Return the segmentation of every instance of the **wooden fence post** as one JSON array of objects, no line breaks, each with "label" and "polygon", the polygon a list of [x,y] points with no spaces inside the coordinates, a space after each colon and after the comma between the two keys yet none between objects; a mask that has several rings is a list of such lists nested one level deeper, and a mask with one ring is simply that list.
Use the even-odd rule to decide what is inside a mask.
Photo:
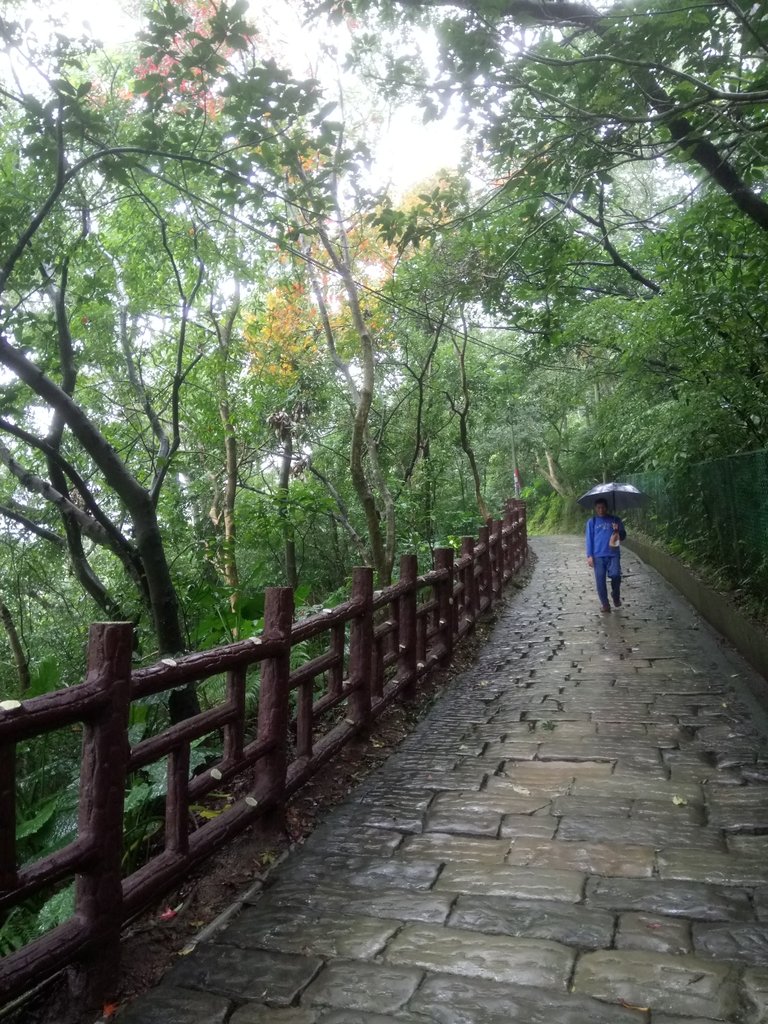
[{"label": "wooden fence post", "polygon": [[462,540],[461,549],[461,557],[469,556],[468,564],[464,568],[463,572],[464,578],[464,608],[466,619],[474,625],[477,617],[477,592],[475,572],[474,538],[464,536]]},{"label": "wooden fence post", "polygon": [[[414,700],[416,695],[417,642],[417,625],[416,620],[417,594],[415,587],[398,597],[398,652],[397,673],[399,680],[407,680],[403,690],[405,700]],[[400,561],[400,583],[411,583],[416,580],[418,573],[417,556],[413,554],[403,554]]]},{"label": "wooden fence post", "polygon": [[435,586],[438,617],[438,633],[443,651],[441,660],[446,663],[451,660],[453,651],[454,631],[454,602],[453,598],[454,584],[454,548],[436,548],[434,554],[434,567],[438,570],[446,570],[448,577],[440,582]]},{"label": "wooden fence post", "polygon": [[237,709],[237,715],[235,720],[224,727],[223,760],[224,764],[228,766],[239,762],[243,755],[245,730],[246,690],[247,666],[241,666],[226,672],[226,683],[227,703]]},{"label": "wooden fence post", "polygon": [[348,678],[351,691],[349,698],[349,711],[352,721],[363,730],[369,726],[371,715],[372,667],[373,645],[373,571],[371,567],[358,566],[353,569],[351,598],[363,602],[363,609],[352,621],[350,627],[350,645]]},{"label": "wooden fence post", "polygon": [[293,592],[291,588],[279,587],[266,588],[263,641],[283,641],[279,654],[262,662],[260,678],[258,721],[258,741],[273,743],[272,749],[265,755],[257,772],[256,789],[259,799],[271,797],[281,804],[284,800],[288,753],[290,650],[290,638],[294,607]]},{"label": "wooden fence post", "polygon": [[503,591],[504,577],[504,570],[503,529],[503,522],[498,519],[493,521],[492,528],[492,535],[494,539],[494,557],[493,564],[494,578],[493,582],[494,594],[494,600],[498,600],[501,596]]},{"label": "wooden fence post", "polygon": [[17,780],[16,763],[16,747],[14,743],[0,744],[0,892],[13,891],[17,884],[16,851],[16,784]]},{"label": "wooden fence post", "polygon": [[89,633],[86,682],[105,691],[107,699],[99,711],[84,721],[80,774],[79,835],[93,845],[94,854],[87,870],[75,877],[75,910],[83,922],[88,937],[85,952],[78,957],[75,973],[70,976],[72,994],[82,1009],[95,1010],[116,995],[119,977],[120,935],[123,917],[121,873],[124,803],[129,752],[128,734],[133,626],[127,622],[92,623]]},{"label": "wooden fence post", "polygon": [[513,513],[515,525],[515,572],[517,572],[522,565],[523,557],[522,532],[522,519],[519,505],[515,500]]},{"label": "wooden fence post", "polygon": [[524,501],[519,500],[518,505],[521,529],[520,531],[521,543],[521,566],[527,557],[527,506]]},{"label": "wooden fence post", "polygon": [[488,519],[486,524],[480,527],[478,537],[480,545],[484,545],[484,549],[479,556],[483,594],[487,601],[486,607],[490,607],[493,603],[493,586],[490,551],[490,525],[492,521]]},{"label": "wooden fence post", "polygon": [[507,532],[505,560],[505,577],[513,575],[515,571],[516,567],[515,534],[515,515],[511,506],[511,502],[507,502],[504,517],[504,528]]}]

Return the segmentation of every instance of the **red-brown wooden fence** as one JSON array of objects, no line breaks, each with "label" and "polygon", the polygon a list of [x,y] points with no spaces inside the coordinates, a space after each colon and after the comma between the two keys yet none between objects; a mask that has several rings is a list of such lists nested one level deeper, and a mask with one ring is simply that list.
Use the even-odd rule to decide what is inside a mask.
[{"label": "red-brown wooden fence", "polygon": [[[488,521],[477,538],[464,538],[459,558],[450,547],[435,550],[434,569],[419,577],[414,554],[402,556],[398,583],[374,592],[371,568],[355,568],[350,600],[294,625],[293,592],[288,588],[267,589],[263,635],[131,671],[132,624],[102,622],[91,626],[85,682],[0,710],[0,913],[61,882],[75,878],[75,912],[71,919],[0,961],[0,999],[8,1001],[67,966],[82,1003],[96,1005],[113,994],[117,979],[121,928],[125,921],[180,882],[195,864],[286,800],[352,737],[362,732],[397,696],[413,697],[419,680],[437,665],[449,663],[455,645],[500,595],[504,584],[526,561],[527,543],[524,503],[509,501],[504,520]],[[18,868],[15,845],[16,744],[53,730],[83,725],[78,837],[74,842],[36,862]],[[122,879],[124,797],[129,774],[168,757],[164,844],[141,868]],[[225,673],[226,701],[130,747],[127,729],[131,702]],[[250,793],[211,821],[196,825],[189,806],[248,772]],[[190,775],[190,743],[213,733],[223,733],[222,759],[198,775]],[[293,645],[328,633],[328,650],[292,672],[289,664]],[[260,670],[258,720],[250,723],[246,715],[246,672],[258,662]],[[329,711],[333,721],[322,731]]]}]

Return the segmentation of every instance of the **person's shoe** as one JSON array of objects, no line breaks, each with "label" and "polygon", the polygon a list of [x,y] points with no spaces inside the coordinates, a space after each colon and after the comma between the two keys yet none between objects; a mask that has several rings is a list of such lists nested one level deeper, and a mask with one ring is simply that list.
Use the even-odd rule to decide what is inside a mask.
[{"label": "person's shoe", "polygon": [[619,597],[613,597],[613,603],[616,608],[621,607],[622,603],[621,598]]},{"label": "person's shoe", "polygon": [[606,604],[605,604],[601,606],[601,612],[604,613],[610,613],[611,611],[610,605]]}]

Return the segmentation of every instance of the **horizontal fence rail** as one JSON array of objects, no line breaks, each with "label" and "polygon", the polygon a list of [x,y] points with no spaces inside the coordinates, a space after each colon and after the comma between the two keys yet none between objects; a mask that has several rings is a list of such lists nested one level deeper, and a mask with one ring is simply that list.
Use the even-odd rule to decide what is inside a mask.
[{"label": "horizontal fence rail", "polygon": [[[101,623],[91,626],[86,677],[82,684],[0,709],[0,915],[37,893],[75,879],[75,912],[69,920],[0,961],[0,1000],[7,1002],[65,967],[73,968],[71,979],[82,1003],[96,1005],[115,994],[122,924],[184,879],[192,867],[269,812],[277,809],[351,738],[364,732],[395,698],[415,698],[419,680],[437,666],[449,664],[455,646],[500,596],[505,583],[522,567],[527,555],[525,505],[510,500],[503,520],[489,520],[476,538],[464,537],[458,558],[452,548],[435,549],[433,570],[419,576],[415,554],[402,556],[398,583],[375,591],[370,567],[355,568],[348,601],[294,624],[293,590],[273,587],[266,591],[263,635],[133,671],[131,623]],[[17,753],[18,743],[63,727],[82,727],[78,836],[71,844],[31,864],[18,867],[15,837]],[[142,866],[122,878],[124,800],[130,775],[164,759],[168,761],[163,838]],[[218,676],[225,677],[225,701],[131,746],[128,738],[131,703]],[[234,780],[245,793],[211,820],[197,821],[192,806]],[[221,757],[198,773],[190,772],[191,744],[211,735],[221,737]],[[327,637],[327,650],[292,670],[291,653],[298,643]],[[255,667],[259,673],[258,709],[251,717],[246,708],[246,674]]]}]

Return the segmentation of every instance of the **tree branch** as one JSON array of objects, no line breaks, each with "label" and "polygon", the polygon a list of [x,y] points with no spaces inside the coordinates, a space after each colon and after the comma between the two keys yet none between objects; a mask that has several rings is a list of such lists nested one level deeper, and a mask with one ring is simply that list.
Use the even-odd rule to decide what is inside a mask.
[{"label": "tree branch", "polygon": [[62,548],[67,547],[65,538],[51,530],[37,523],[19,506],[14,501],[7,504],[0,504],[0,515],[21,525],[26,530]]},{"label": "tree branch", "polygon": [[19,482],[29,491],[37,494],[58,508],[62,515],[75,521],[85,535],[100,545],[111,547],[110,540],[106,530],[88,514],[76,506],[65,496],[55,489],[52,485],[21,465],[6,446],[0,443],[0,461]]}]

